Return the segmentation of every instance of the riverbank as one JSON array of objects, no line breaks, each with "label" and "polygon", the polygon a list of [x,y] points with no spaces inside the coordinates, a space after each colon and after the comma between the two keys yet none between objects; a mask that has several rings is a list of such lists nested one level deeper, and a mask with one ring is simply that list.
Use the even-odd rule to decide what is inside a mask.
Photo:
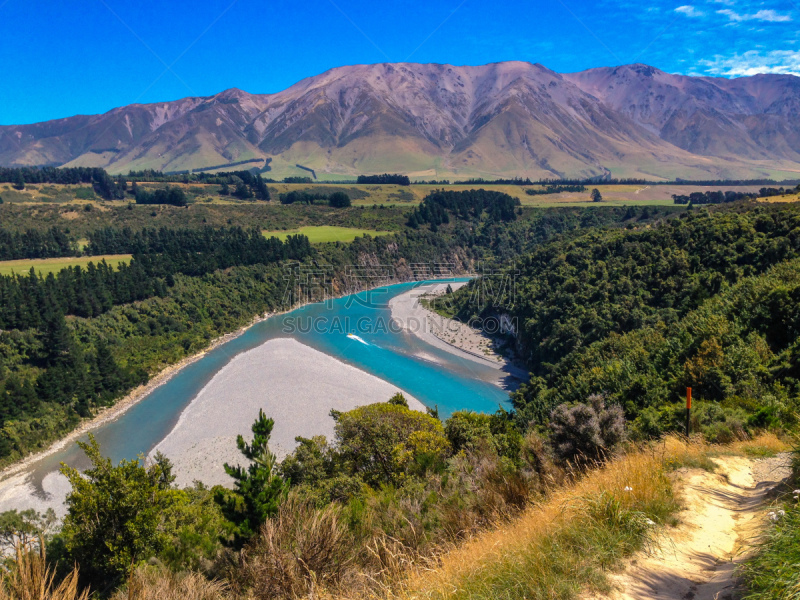
[{"label": "riverbank", "polygon": [[308,437],[323,435],[331,441],[334,433],[334,421],[330,414],[331,410],[347,411],[362,405],[386,401],[398,392],[403,392],[412,409],[425,411],[424,405],[390,383],[292,339],[277,338],[238,355],[215,376],[184,410],[174,428],[153,450],[163,452],[175,464],[176,484],[183,488],[198,479],[207,485],[230,485],[231,480],[224,471],[223,463],[242,464],[244,460],[236,445],[237,435],[251,437],[250,429],[260,410],[275,421],[270,446],[280,460],[293,450],[298,436]]},{"label": "riverbank", "polygon": [[[166,383],[185,367],[199,360],[216,348],[238,337],[255,325],[271,317],[286,314],[307,304],[301,303],[282,311],[274,311],[255,316],[249,323],[235,330],[222,335],[214,339],[202,350],[175,363],[165,367],[143,384],[134,389],[111,406],[100,410],[94,416],[83,421],[74,429],[62,437],[54,441],[46,448],[21,458],[0,469],[0,510],[3,506],[2,498],[4,482],[27,470],[34,464],[64,448],[89,432],[118,418],[157,388]],[[356,292],[345,292],[344,296]]]},{"label": "riverbank", "polygon": [[[62,512],[64,495],[69,491],[66,481],[57,471],[60,454],[69,451],[79,454],[70,444],[90,430],[105,430],[125,421],[131,408],[139,405],[140,401],[164,392],[158,387],[185,377],[188,366],[209,354],[217,347],[236,338],[273,313],[253,319],[249,325],[219,337],[204,350],[164,369],[145,385],[133,391],[111,408],[105,410],[44,450],[15,463],[4,470],[0,482],[0,510],[34,508],[40,512],[50,507]],[[404,383],[395,377],[392,384],[380,378],[381,365],[354,367],[297,342],[304,352],[288,351],[293,360],[288,364],[276,361],[277,366],[265,367],[265,362],[251,366],[253,372],[269,371],[291,373],[285,385],[298,387],[313,381],[318,387],[308,396],[322,401],[310,427],[297,428],[295,423],[304,421],[306,408],[294,401],[296,395],[286,392],[277,397],[277,403],[264,404],[264,408],[299,406],[293,420],[288,420],[286,441],[280,442],[276,436],[277,449],[282,456],[295,446],[294,436],[333,435],[333,423],[328,416],[330,409],[348,410],[360,404],[388,400]],[[142,452],[157,446],[169,452],[185,473],[181,478],[182,484],[191,484],[195,478],[211,483],[229,483],[221,467],[224,462],[239,462],[241,458],[235,446],[236,434],[247,434],[259,411],[238,410],[239,399],[234,403],[229,400],[225,410],[217,412],[213,419],[198,418],[195,428],[184,429],[191,432],[184,441],[179,443],[177,428],[168,426],[151,442],[137,442],[138,433],[118,433],[116,438],[128,447],[123,456],[132,455],[130,447],[139,445]],[[215,419],[224,422],[230,419],[232,412],[241,413],[241,420],[235,422],[237,428],[224,431],[217,431]],[[248,388],[251,397],[242,399],[244,407],[252,399],[272,390],[268,382]],[[208,381],[204,380],[189,392],[183,392],[187,404],[200,395]],[[326,398],[335,397],[337,393],[349,394],[348,402],[338,405],[330,404]],[[513,387],[499,369],[497,364],[492,368],[498,371],[497,382],[501,388]],[[185,402],[174,419],[193,420]],[[447,395],[448,386],[440,379],[430,383]],[[458,355],[455,347],[441,346],[449,355]],[[313,366],[330,362],[328,366],[316,374]],[[175,434],[168,445],[160,446],[174,430]],[[215,368],[223,372],[230,357]],[[161,420],[157,410],[146,418]],[[196,427],[205,430],[199,443]],[[466,407],[460,400],[455,409]],[[483,368],[485,382],[491,382]],[[450,393],[448,397],[461,398],[458,394]],[[420,390],[416,388],[415,395],[420,399]],[[492,410],[483,406],[474,410]],[[317,422],[325,424],[319,428],[315,427]],[[415,408],[424,410],[420,402]],[[339,390],[324,389],[325,385]],[[276,428],[276,435],[281,428],[280,423]]]},{"label": "riverbank", "polygon": [[469,282],[453,282],[449,283],[435,283],[419,285],[410,290],[391,299],[389,303],[392,319],[406,331],[430,345],[444,350],[460,357],[499,370],[497,384],[507,389],[516,388],[520,382],[527,381],[529,375],[527,371],[497,352],[491,337],[465,324],[453,319],[449,319],[426,308],[420,300],[424,297],[432,297],[444,294],[448,286],[455,291]]},{"label": "riverbank", "polygon": [[76,428],[63,437],[55,441],[44,450],[31,454],[5,467],[0,473],[0,485],[4,482],[30,467],[35,463],[57,452],[87,433],[101,426],[118,418],[154,390],[167,382],[183,368],[195,362],[217,347],[230,341],[241,335],[252,326],[274,315],[276,313],[266,313],[253,319],[247,324],[234,331],[215,338],[205,349],[164,368],[154,376],[146,383],[135,388],[112,406],[102,409],[94,416],[84,421]]}]

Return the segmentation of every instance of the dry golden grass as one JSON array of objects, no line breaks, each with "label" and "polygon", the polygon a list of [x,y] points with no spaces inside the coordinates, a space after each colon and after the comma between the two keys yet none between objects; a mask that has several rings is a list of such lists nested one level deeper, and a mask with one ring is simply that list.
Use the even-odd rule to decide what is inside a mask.
[{"label": "dry golden grass", "polygon": [[432,569],[417,568],[397,586],[393,596],[406,599],[431,598],[485,598],[566,599],[575,597],[586,588],[604,590],[607,584],[605,572],[622,567],[622,559],[643,546],[657,543],[657,529],[637,530],[638,523],[649,519],[660,524],[671,522],[678,507],[672,471],[681,468],[715,469],[714,456],[726,454],[769,456],[788,450],[788,444],[772,433],[764,433],[752,439],[723,446],[710,445],[700,438],[687,439],[672,435],[655,444],[638,448],[556,490],[544,501],[530,507],[518,518],[478,535],[441,557],[438,565]]},{"label": "dry golden grass", "polygon": [[543,502],[530,507],[519,518],[477,536],[442,557],[436,570],[416,570],[406,579],[398,596],[405,598],[570,598],[586,586],[602,589],[605,583],[603,571],[621,564],[621,559],[643,545],[655,543],[655,531],[636,530],[642,523],[651,528],[648,520],[664,523],[677,508],[671,479],[668,475],[670,464],[699,463],[709,448],[701,442],[686,443],[679,438],[668,438],[655,446],[633,451],[555,491]]},{"label": "dry golden grass", "polygon": [[218,581],[211,581],[199,573],[178,574],[150,569],[140,569],[133,574],[128,583],[127,589],[118,590],[111,600],[227,600],[232,597],[229,593],[226,585]]},{"label": "dry golden grass", "polygon": [[281,506],[276,516],[263,525],[261,535],[241,552],[237,570],[231,574],[231,578],[256,600],[285,598],[287,599],[314,596],[318,589],[336,588],[349,569],[354,549],[340,506],[330,505],[320,509],[292,494]]},{"label": "dry golden grass", "polygon": [[790,450],[792,446],[772,432],[765,432],[752,439],[732,443],[728,448],[734,453],[757,457],[764,456],[772,456]]},{"label": "dry golden grass", "polygon": [[17,545],[14,559],[0,589],[0,600],[87,600],[89,596],[88,590],[80,591],[78,587],[78,569],[73,570],[64,580],[56,584],[54,571],[47,567],[44,543],[40,541],[36,548],[26,544]]}]

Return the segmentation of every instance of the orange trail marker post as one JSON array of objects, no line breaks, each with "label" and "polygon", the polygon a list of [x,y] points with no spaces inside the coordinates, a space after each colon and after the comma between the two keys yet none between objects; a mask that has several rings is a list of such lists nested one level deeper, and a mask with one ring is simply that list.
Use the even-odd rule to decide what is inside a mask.
[{"label": "orange trail marker post", "polygon": [[687,387],[686,396],[686,433],[687,439],[690,435],[690,416],[692,401],[692,387]]}]

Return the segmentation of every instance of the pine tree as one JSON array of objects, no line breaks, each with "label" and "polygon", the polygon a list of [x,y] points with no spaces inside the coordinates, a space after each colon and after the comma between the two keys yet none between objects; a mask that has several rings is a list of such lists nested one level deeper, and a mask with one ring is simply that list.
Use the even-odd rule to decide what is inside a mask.
[{"label": "pine tree", "polygon": [[255,195],[257,199],[264,201],[270,201],[270,196],[269,191],[263,179],[260,174],[256,174],[255,191]]},{"label": "pine tree", "polygon": [[112,395],[120,389],[122,382],[120,376],[120,370],[112,354],[108,345],[105,341],[101,340],[96,343],[96,358],[97,370],[99,378],[99,387],[110,395]]},{"label": "pine tree", "polygon": [[237,182],[235,190],[233,195],[240,199],[250,199],[253,195],[247,185],[242,181],[238,183]]},{"label": "pine tree", "polygon": [[238,527],[236,542],[240,544],[252,537],[269,517],[275,514],[288,491],[289,483],[277,474],[277,457],[270,450],[268,444],[274,424],[274,420],[265,416],[264,412],[260,409],[259,416],[252,426],[253,442],[249,445],[240,434],[237,439],[237,445],[244,457],[251,461],[248,467],[224,465],[226,473],[234,479],[235,490],[232,494],[219,490],[214,498],[220,505],[226,517]]}]

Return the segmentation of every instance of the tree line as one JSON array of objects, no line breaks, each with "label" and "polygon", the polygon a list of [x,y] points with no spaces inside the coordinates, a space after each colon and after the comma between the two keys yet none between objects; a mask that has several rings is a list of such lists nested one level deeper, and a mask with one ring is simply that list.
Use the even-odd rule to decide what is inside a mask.
[{"label": "tree line", "polygon": [[534,185],[530,178],[500,178],[491,180],[482,178],[473,178],[465,180],[455,181],[454,180],[453,185],[510,185],[527,186]]},{"label": "tree line", "polygon": [[343,208],[351,206],[351,200],[348,194],[344,192],[335,192],[328,194],[321,192],[313,192],[306,190],[293,190],[279,195],[281,204],[290,204],[299,203],[308,205],[312,205],[318,203],[325,203],[332,207]]},{"label": "tree line", "polygon": [[788,194],[792,194],[800,191],[800,183],[794,188],[789,188],[779,187],[781,188],[764,187],[760,188],[759,193],[758,192],[759,197],[770,197],[784,195]]},{"label": "tree line", "polygon": [[136,204],[153,205],[169,205],[181,207],[188,205],[186,195],[180,187],[172,186],[151,190],[138,186],[134,182],[134,195]]},{"label": "tree line", "polygon": [[16,168],[0,167],[0,183],[11,183],[16,190],[24,190],[26,184],[44,184],[42,183],[69,185],[80,184],[91,184],[95,192],[105,200],[124,199],[127,183],[122,176],[114,178],[103,169],[82,167],[66,168],[44,167],[20,167]]},{"label": "tree line", "polygon": [[44,231],[29,229],[23,232],[17,232],[0,229],[0,260],[36,259],[75,256],[78,252],[77,246],[64,231],[57,227],[52,227]]},{"label": "tree line", "polygon": [[586,192],[586,188],[583,184],[569,185],[556,185],[552,184],[540,189],[526,189],[525,193],[530,196],[556,194],[563,192]]},{"label": "tree line", "polygon": [[410,179],[407,175],[393,174],[383,174],[381,175],[359,175],[356,180],[358,184],[391,184],[402,185],[406,186],[411,184]]},{"label": "tree line", "polygon": [[434,191],[425,197],[420,205],[409,215],[407,223],[410,227],[416,228],[424,224],[430,225],[431,230],[437,230],[439,226],[450,222],[450,214],[462,220],[479,220],[484,216],[490,221],[514,221],[517,216],[517,208],[520,204],[520,200],[501,192],[479,189],[462,191],[442,190]]},{"label": "tree line", "polygon": [[762,197],[771,197],[795,193],[800,191],[800,184],[795,188],[778,188],[764,187],[760,188],[758,192],[739,192],[730,190],[722,191],[693,192],[688,195],[671,195],[675,204],[686,205],[723,204],[743,200],[750,200]]},{"label": "tree line", "polygon": [[[91,255],[120,254],[147,255],[156,254],[164,254],[174,257],[182,253],[197,254],[211,254],[218,253],[235,255],[242,264],[260,259],[264,262],[271,262],[291,257],[300,260],[313,252],[306,236],[289,236],[283,243],[276,237],[266,238],[256,229],[246,231],[238,227],[224,228],[216,228],[205,226],[200,228],[150,228],[134,231],[129,228],[106,227],[95,230],[89,234],[89,242],[85,250]],[[232,264],[232,260],[225,260],[224,264]]]},{"label": "tree line", "polygon": [[674,204],[683,205],[689,205],[720,204],[745,200],[751,200],[759,196],[754,193],[730,191],[719,191],[693,192],[688,195],[672,195]]},{"label": "tree line", "polygon": [[301,235],[291,236],[284,242],[274,237],[267,239],[257,230],[246,231],[235,227],[216,230],[207,227],[202,230],[147,230],[133,234],[126,230],[105,229],[94,235],[90,243],[91,251],[101,253],[134,253],[131,263],[114,268],[103,261],[96,265],[91,262],[85,269],[77,265],[43,277],[33,270],[27,275],[0,276],[0,329],[26,329],[41,327],[50,311],[87,318],[98,316],[115,306],[164,294],[167,287],[172,285],[175,275],[199,276],[221,269],[245,265],[274,263],[289,259],[302,260],[311,255],[313,250],[307,237]]},{"label": "tree line", "polygon": [[594,185],[598,184],[609,185],[670,185],[693,186],[748,186],[778,184],[784,184],[795,185],[800,184],[800,179],[778,181],[771,179],[730,179],[690,180],[678,178],[674,180],[651,180],[639,178],[626,178],[594,177],[577,179],[576,178],[542,179],[531,182],[531,185],[566,184],[573,185]]}]

